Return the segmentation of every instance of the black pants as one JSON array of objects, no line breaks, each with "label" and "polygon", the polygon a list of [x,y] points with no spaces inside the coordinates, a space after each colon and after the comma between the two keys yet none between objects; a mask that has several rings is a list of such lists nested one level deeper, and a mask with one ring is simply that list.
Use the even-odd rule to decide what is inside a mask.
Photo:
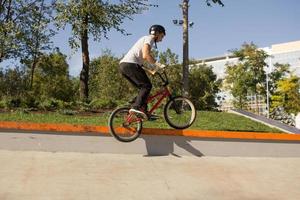
[{"label": "black pants", "polygon": [[120,66],[120,70],[123,76],[137,88],[139,89],[139,92],[133,105],[133,108],[138,109],[145,107],[146,109],[146,102],[152,88],[152,85],[146,73],[142,68],[142,67],[137,64],[131,63],[121,63]]}]

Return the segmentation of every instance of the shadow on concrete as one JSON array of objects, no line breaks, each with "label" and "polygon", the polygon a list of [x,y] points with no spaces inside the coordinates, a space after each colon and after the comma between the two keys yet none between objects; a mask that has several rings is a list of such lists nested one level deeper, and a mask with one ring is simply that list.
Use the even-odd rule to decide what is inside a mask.
[{"label": "shadow on concrete", "polygon": [[194,147],[191,143],[191,139],[187,137],[180,137],[176,136],[170,137],[164,136],[154,137],[142,135],[141,137],[145,142],[147,153],[148,154],[144,156],[160,156],[173,155],[177,157],[182,157],[175,153],[177,152],[184,151],[185,151],[193,155],[198,156],[200,157],[204,155],[200,150]]}]

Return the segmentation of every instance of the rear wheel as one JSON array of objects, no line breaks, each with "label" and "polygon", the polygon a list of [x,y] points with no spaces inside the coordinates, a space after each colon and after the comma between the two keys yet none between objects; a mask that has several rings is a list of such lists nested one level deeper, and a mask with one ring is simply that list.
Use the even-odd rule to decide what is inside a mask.
[{"label": "rear wheel", "polygon": [[129,142],[133,141],[138,138],[141,133],[142,129],[142,119],[137,117],[136,115],[132,114],[129,113],[129,108],[125,107],[124,107],[116,109],[112,112],[109,118],[109,127],[111,135],[121,142]]},{"label": "rear wheel", "polygon": [[192,125],[196,118],[196,110],[194,105],[189,99],[185,97],[178,96],[173,98],[168,101],[164,108],[164,116],[167,123],[172,127],[176,129],[184,129],[189,127]]}]

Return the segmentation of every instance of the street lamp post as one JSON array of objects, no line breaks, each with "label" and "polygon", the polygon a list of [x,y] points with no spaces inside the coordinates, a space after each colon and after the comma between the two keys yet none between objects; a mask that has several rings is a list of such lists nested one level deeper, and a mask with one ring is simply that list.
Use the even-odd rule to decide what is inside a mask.
[{"label": "street lamp post", "polygon": [[193,26],[194,23],[193,22],[189,23],[188,16],[189,0],[183,0],[183,4],[179,6],[182,8],[183,18],[182,20],[173,20],[173,23],[176,25],[182,25],[183,29],[183,65],[183,78],[182,76],[183,88],[182,95],[184,96],[188,96],[189,86],[189,42],[188,28]]},{"label": "street lamp post", "polygon": [[188,80],[189,76],[189,50],[188,25],[188,0],[183,0],[182,10],[183,12],[183,78],[182,76],[183,82],[183,96],[188,96],[189,86]]},{"label": "street lamp post", "polygon": [[269,118],[270,107],[269,100],[269,74],[272,63],[271,56],[269,58],[269,65],[266,72],[266,91],[267,89],[266,93],[268,94],[266,94],[267,98],[266,96],[267,100],[267,118]]}]

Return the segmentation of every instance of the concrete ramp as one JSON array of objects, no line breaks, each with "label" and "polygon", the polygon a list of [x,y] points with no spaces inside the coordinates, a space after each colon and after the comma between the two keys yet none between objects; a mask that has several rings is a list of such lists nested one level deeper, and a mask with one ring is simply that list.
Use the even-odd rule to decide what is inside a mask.
[{"label": "concrete ramp", "polygon": [[265,124],[266,125],[271,126],[269,127],[274,127],[287,133],[300,134],[300,129],[299,129],[295,127],[289,126],[281,122],[271,119],[267,118],[263,116],[257,115],[253,113],[238,109],[233,109],[229,111],[231,112],[240,115]]}]

